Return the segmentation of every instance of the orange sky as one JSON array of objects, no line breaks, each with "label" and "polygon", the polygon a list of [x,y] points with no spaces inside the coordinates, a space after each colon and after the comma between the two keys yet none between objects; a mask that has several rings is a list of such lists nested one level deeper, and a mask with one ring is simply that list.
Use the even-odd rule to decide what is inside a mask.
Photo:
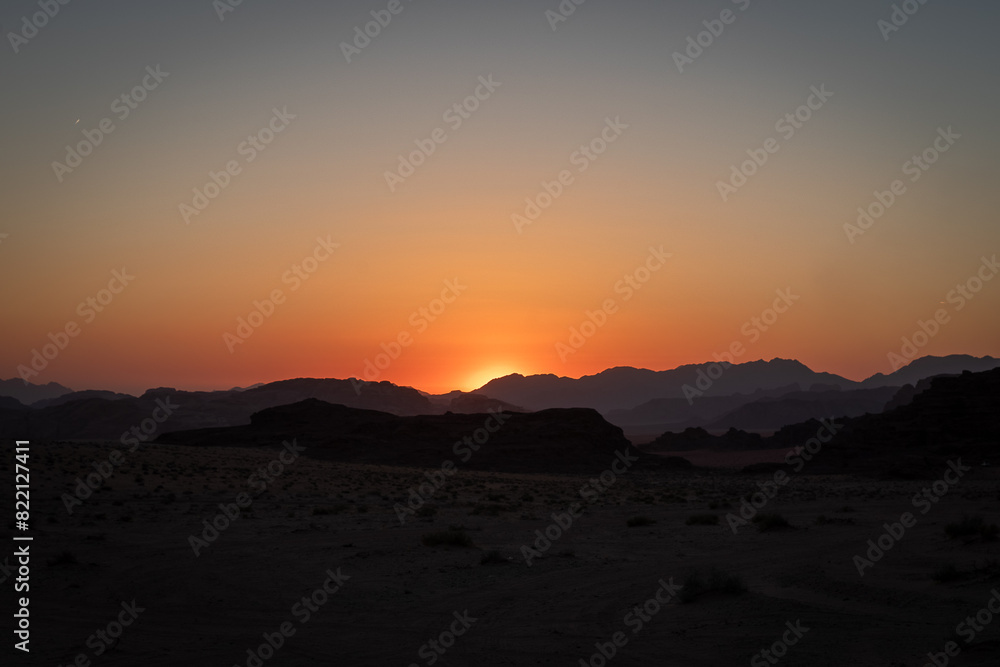
[{"label": "orange sky", "polygon": [[[365,4],[290,13],[246,4],[222,24],[185,4],[153,27],[141,13],[113,18],[132,27],[134,40],[111,41],[112,26],[81,14],[87,43],[109,44],[107,52],[89,52],[72,22],[55,23],[0,69],[7,90],[17,90],[2,112],[10,138],[0,170],[7,192],[0,250],[4,323],[0,377],[12,377],[71,322],[81,328],[31,381],[135,391],[154,386],[221,388],[294,377],[360,377],[392,341],[409,341],[376,377],[434,392],[472,388],[509,372],[580,376],[623,364],[661,370],[710,359],[736,342],[747,343],[741,361],[785,357],[855,379],[891,370],[887,356],[941,307],[950,317],[919,354],[1000,354],[1000,280],[989,283],[959,310],[947,295],[1000,249],[996,220],[997,94],[985,86],[997,57],[996,40],[948,30],[985,31],[972,9],[938,7],[937,24],[915,22],[887,44],[873,27],[878,12],[858,2],[780,16],[762,5],[681,74],[670,57],[705,18],[696,6],[678,10],[638,3],[621,13],[590,5],[555,34],[534,5],[454,7],[449,30],[436,17],[443,8],[412,8],[349,65],[337,46],[366,15]],[[117,126],[61,183],[51,167],[106,116]],[[899,178],[907,189],[871,228],[851,242],[844,228]],[[717,184],[773,137],[780,148],[725,202]],[[111,102],[137,85],[157,62],[170,74],[122,121]],[[950,126],[962,137],[915,181],[904,166]],[[181,208],[232,160],[240,169],[188,225]],[[776,124],[824,84],[833,94],[788,138]],[[123,268],[136,277],[90,321],[79,308]],[[384,174],[439,131],[433,154],[391,191]],[[284,301],[239,345],[225,336],[277,289]],[[786,288],[799,298],[752,342],[747,330]],[[520,234],[513,220],[547,184],[559,196]],[[243,141],[274,124],[274,108],[294,116],[251,161]],[[601,323],[577,350],[570,342],[572,331],[602,309]],[[322,251],[306,281],[293,268],[315,254],[320,238],[339,247]],[[448,280],[463,286],[452,303],[435,304]],[[849,53],[830,34],[831,21],[858,46]],[[478,93],[471,113],[447,112]],[[650,247],[671,255],[654,271]],[[590,159],[580,148],[589,144],[603,152]]]}]

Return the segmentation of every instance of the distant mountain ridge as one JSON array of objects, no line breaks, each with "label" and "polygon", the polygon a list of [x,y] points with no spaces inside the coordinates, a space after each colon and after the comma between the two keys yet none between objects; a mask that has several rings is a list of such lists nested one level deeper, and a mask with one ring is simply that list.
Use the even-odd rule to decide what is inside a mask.
[{"label": "distant mountain ridge", "polygon": [[76,392],[57,384],[33,385],[17,379],[0,382],[0,428],[19,437],[72,439],[85,438],[118,439],[124,431],[148,419],[161,400],[178,406],[158,432],[247,424],[255,412],[312,398],[359,409],[375,410],[400,416],[483,413],[491,409],[534,412],[552,408],[591,408],[601,413],[613,424],[640,434],[699,427],[719,431],[733,427],[764,432],[776,431],[784,425],[822,416],[853,417],[907,404],[927,386],[928,377],[1000,368],[998,358],[955,355],[948,357],[923,357],[889,375],[877,374],[860,383],[829,373],[816,373],[798,361],[778,359],[729,365],[717,363],[689,365],[665,371],[619,367],[577,379],[547,375],[513,375],[493,380],[477,391],[432,395],[388,382],[309,378],[299,378],[221,391],[184,391],[171,388],[152,388],[139,397],[96,389]]},{"label": "distant mountain ridge", "polygon": [[920,381],[937,375],[957,375],[966,371],[973,372],[983,372],[1000,367],[1000,360],[989,356],[979,358],[969,355],[950,355],[945,357],[926,356],[914,360],[907,365],[888,375],[878,373],[866,379],[859,384],[866,388],[872,388],[882,386],[900,386],[908,384],[915,385]]},{"label": "distant mountain ridge", "polygon": [[[517,374],[493,380],[476,391],[483,394],[535,410],[551,407],[590,407],[605,414],[613,410],[628,409],[653,399],[691,398],[696,401],[704,397],[751,393],[794,384],[803,389],[818,383],[848,389],[857,383],[834,374],[814,372],[799,361],[780,359],[768,361],[754,361],[740,364],[710,363],[687,365],[664,371],[620,367],[576,379],[551,375],[524,376]],[[693,397],[692,391],[701,394]]]},{"label": "distant mountain ridge", "polygon": [[690,406],[712,398],[770,392],[783,388],[788,392],[808,390],[822,384],[824,389],[872,389],[912,384],[934,375],[986,371],[1000,366],[1000,360],[990,357],[978,358],[966,355],[954,355],[947,357],[923,357],[889,375],[877,374],[860,383],[834,374],[813,371],[799,361],[785,359],[759,360],[739,364],[709,363],[682,366],[664,371],[620,367],[576,379],[551,375],[524,376],[516,374],[492,380],[477,391],[488,396],[536,410],[552,407],[591,407],[607,415],[617,410],[629,410],[650,401],[680,399]]},{"label": "distant mountain ridge", "polygon": [[209,392],[188,392],[170,388],[150,389],[140,397],[96,391],[75,392],[39,402],[30,407],[0,404],[0,430],[23,438],[46,439],[120,439],[125,432],[149,419],[158,408],[163,416],[163,405],[170,406],[170,414],[155,428],[158,432],[244,425],[249,423],[251,415],[265,409],[315,399],[359,409],[376,410],[400,416],[429,415],[447,413],[478,413],[493,409],[515,411],[514,406],[485,396],[460,392],[454,395],[432,399],[409,387],[399,387],[388,382],[362,383],[352,380],[302,378],[271,383],[252,388]]},{"label": "distant mountain ridge", "polygon": [[20,379],[15,378],[7,380],[0,380],[0,396],[13,397],[25,405],[30,405],[37,401],[55,398],[72,392],[73,390],[54,382],[43,385],[30,383]]}]

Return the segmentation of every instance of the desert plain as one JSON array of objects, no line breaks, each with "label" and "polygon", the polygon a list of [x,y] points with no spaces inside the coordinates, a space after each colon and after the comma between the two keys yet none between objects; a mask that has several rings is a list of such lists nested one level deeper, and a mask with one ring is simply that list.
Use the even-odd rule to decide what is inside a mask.
[{"label": "desert plain", "polygon": [[[32,663],[40,665],[359,665],[595,665],[767,665],[911,667],[934,664],[993,666],[1000,652],[1000,618],[987,607],[1000,589],[1000,542],[992,541],[988,527],[1000,521],[998,470],[976,463],[935,490],[934,479],[888,480],[845,475],[810,475],[807,467],[776,486],[774,473],[747,474],[725,464],[733,458],[707,452],[688,453],[700,468],[612,472],[615,459],[592,475],[516,474],[461,469],[449,471],[336,462],[273,447],[201,447],[149,444],[130,452],[115,442],[32,443]],[[117,450],[119,463],[89,498],[74,489]],[[767,496],[757,522],[732,519]],[[907,512],[913,517],[901,536],[883,536]],[[880,538],[889,549],[863,567],[856,558],[869,559]],[[926,489],[938,500],[915,500]],[[755,452],[762,459],[774,460],[776,452]]]}]

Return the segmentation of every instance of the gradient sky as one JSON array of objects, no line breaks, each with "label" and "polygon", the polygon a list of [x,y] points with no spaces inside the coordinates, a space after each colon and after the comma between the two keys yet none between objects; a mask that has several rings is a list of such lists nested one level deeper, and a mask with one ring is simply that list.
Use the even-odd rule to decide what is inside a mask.
[{"label": "gradient sky", "polygon": [[[876,22],[890,18],[893,2],[865,0],[822,2],[589,0],[554,31],[545,15],[558,1],[413,0],[348,64],[341,48],[386,2],[245,1],[221,21],[211,0],[70,2],[15,53],[10,34],[39,9],[35,2],[11,0],[0,9],[3,149],[0,170],[5,195],[0,232],[0,290],[3,313],[0,377],[11,377],[71,321],[80,331],[31,381],[136,392],[155,386],[221,388],[295,377],[357,377],[401,333],[413,341],[376,377],[434,392],[471,388],[508,372],[584,375],[622,364],[660,370],[708,360],[737,341],[746,344],[740,361],[782,356],[855,379],[892,370],[887,356],[940,308],[948,318],[918,354],[1000,354],[1000,280],[989,282],[960,310],[947,296],[1000,249],[999,129],[997,2],[928,2],[886,41]],[[781,148],[725,202],[717,184],[771,136]],[[844,228],[897,178],[907,189],[880,219],[851,244]],[[178,209],[233,159],[242,172],[187,225]],[[541,216],[518,233],[511,218],[565,169],[574,180]],[[392,192],[384,175],[438,127],[448,139]],[[107,117],[116,127],[61,183],[52,166]],[[223,337],[277,288],[286,300],[232,353]],[[727,8],[736,19],[681,73],[673,56]],[[902,166],[950,126],[961,137],[914,183]],[[578,350],[561,356],[556,346],[609,298],[616,310]],[[276,107],[296,116],[251,163],[237,147],[268,124]],[[455,130],[442,115],[491,75],[501,85]],[[573,153],[599,135],[609,117],[629,126],[583,173]],[[775,122],[806,102],[814,85],[834,94],[787,140]],[[112,102],[142,81],[148,65],[170,74],[122,120]],[[90,321],[77,305],[100,292],[122,266],[136,278]],[[297,290],[283,275],[313,252],[319,237],[340,245]],[[631,298],[615,285],[660,247],[672,255]],[[788,287],[800,299],[754,340],[745,326]],[[466,288],[425,330],[419,314],[455,279]]]}]

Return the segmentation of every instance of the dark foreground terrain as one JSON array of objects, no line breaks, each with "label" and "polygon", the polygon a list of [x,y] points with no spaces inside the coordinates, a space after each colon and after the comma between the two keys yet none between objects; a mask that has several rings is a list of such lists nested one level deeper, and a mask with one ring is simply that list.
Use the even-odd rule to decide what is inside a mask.
[{"label": "dark foreground terrain", "polygon": [[[618,457],[587,474],[560,475],[499,473],[464,469],[456,458],[457,472],[337,462],[286,451],[279,467],[280,444],[259,448],[146,445],[131,453],[120,445],[32,443],[32,665],[160,665],[556,665],[605,664],[595,644],[615,653],[612,665],[781,665],[921,666],[953,640],[961,652],[946,664],[995,666],[1000,655],[1000,618],[983,609],[1000,586],[1000,548],[988,526],[1000,521],[996,468],[976,467],[933,488],[934,479],[895,481],[795,474],[779,490],[774,473],[752,476],[726,470],[627,471]],[[916,522],[898,538],[883,537],[890,549],[860,575],[855,559],[908,511]],[[781,516],[731,529],[726,515],[739,513],[743,497],[759,492],[775,494],[760,511]],[[70,502],[78,482],[118,450],[123,460],[90,498]],[[116,633],[119,618],[130,621],[110,650],[97,631]],[[220,507],[249,502],[235,519],[220,518]],[[927,486],[938,501],[915,504],[912,498]],[[259,650],[268,634],[280,648]],[[701,571],[701,587],[690,585],[695,571]],[[685,593],[663,587],[688,582]],[[537,537],[548,529],[551,546]]]}]

